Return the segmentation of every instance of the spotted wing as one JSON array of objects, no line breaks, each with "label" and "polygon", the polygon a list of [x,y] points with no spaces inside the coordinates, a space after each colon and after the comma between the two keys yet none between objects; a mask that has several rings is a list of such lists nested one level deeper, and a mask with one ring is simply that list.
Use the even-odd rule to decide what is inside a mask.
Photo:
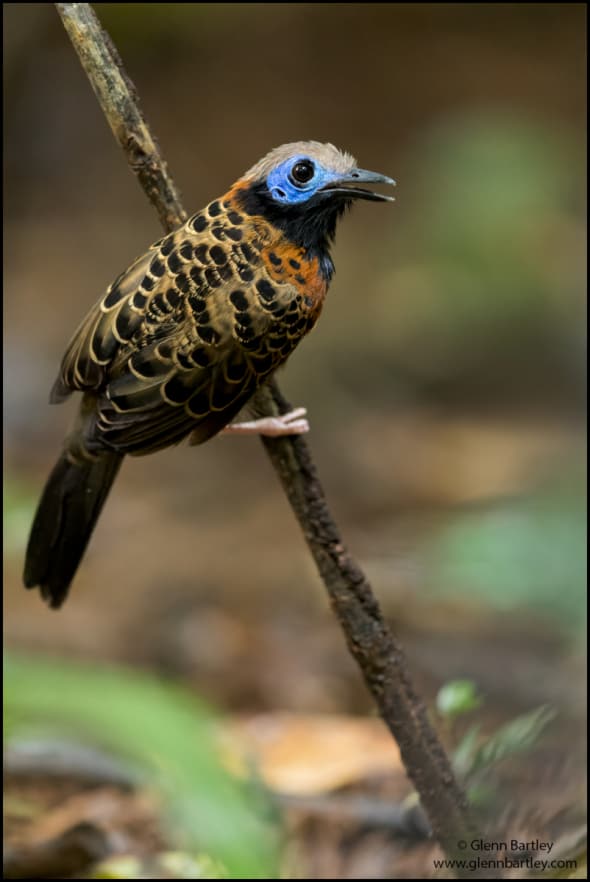
[{"label": "spotted wing", "polygon": [[264,267],[255,235],[246,243],[236,212],[217,214],[215,222],[201,214],[155,245],[116,280],[79,328],[69,347],[51,397],[57,402],[74,390],[96,393],[96,409],[86,428],[86,442],[90,449],[107,446],[123,453],[143,454],[177,443],[191,431],[196,441],[203,441],[221,429],[241,409],[261,381],[284,359],[295,343],[282,333],[274,313],[287,310],[290,287],[268,297]]}]

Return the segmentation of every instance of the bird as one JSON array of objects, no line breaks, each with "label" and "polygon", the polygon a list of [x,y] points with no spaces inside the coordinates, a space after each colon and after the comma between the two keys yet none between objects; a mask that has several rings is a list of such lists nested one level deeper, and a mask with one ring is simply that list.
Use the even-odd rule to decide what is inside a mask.
[{"label": "bird", "polygon": [[353,156],[328,143],[300,141],[276,147],[246,172],[225,193],[154,244],[117,277],[78,327],[67,348],[49,402],[59,404],[75,392],[82,393],[79,410],[40,498],[27,545],[23,581],[26,588],[38,588],[48,607],[58,609],[64,602],[104,504],[125,456],[147,455],[188,439],[198,445],[221,433],[280,435],[303,434],[309,427],[303,407],[282,416],[232,422],[317,322],[335,269],[330,252],[339,219],[355,200],[390,202],[394,198],[362,186],[369,184],[395,185],[393,178],[358,168]]}]

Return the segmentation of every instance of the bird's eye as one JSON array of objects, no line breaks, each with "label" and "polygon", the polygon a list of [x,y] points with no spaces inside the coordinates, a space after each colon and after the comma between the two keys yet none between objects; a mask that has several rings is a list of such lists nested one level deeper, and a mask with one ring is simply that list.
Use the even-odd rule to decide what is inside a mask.
[{"label": "bird's eye", "polygon": [[290,175],[294,183],[299,184],[304,184],[310,181],[313,177],[315,173],[315,169],[313,163],[308,160],[300,160],[292,168]]}]

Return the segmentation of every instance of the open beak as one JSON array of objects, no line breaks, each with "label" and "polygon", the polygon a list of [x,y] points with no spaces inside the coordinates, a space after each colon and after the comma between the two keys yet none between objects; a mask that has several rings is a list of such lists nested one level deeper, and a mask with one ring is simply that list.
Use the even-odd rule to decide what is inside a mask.
[{"label": "open beak", "polygon": [[339,194],[344,196],[364,199],[374,201],[386,201],[390,202],[395,201],[394,197],[382,194],[356,186],[359,184],[384,184],[395,186],[396,182],[391,178],[381,174],[361,169],[356,168],[344,176],[336,180],[332,181],[321,189],[321,192],[325,192],[331,194]]}]

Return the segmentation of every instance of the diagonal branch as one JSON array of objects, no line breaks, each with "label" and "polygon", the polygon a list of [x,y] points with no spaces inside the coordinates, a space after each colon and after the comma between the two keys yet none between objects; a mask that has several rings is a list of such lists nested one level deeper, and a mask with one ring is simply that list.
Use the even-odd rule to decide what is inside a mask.
[{"label": "diagonal branch", "polygon": [[[337,526],[331,514],[308,446],[301,436],[281,438],[263,438],[264,445],[300,525],[348,644],[382,717],[398,744],[405,767],[416,788],[435,836],[449,857],[473,857],[469,843],[475,836],[475,827],[469,813],[465,797],[453,774],[449,760],[430,723],[423,703],[413,690],[403,649],[384,621],[368,580],[343,543]],[[88,3],[56,4],[63,23],[97,96],[100,105],[140,184],[157,211],[166,232],[180,226],[186,216],[177,191],[140,108],[136,91],[125,72],[118,53]],[[291,409],[273,379],[257,394],[257,409],[264,415],[275,415]],[[461,876],[479,876],[477,869],[456,871]]]}]

